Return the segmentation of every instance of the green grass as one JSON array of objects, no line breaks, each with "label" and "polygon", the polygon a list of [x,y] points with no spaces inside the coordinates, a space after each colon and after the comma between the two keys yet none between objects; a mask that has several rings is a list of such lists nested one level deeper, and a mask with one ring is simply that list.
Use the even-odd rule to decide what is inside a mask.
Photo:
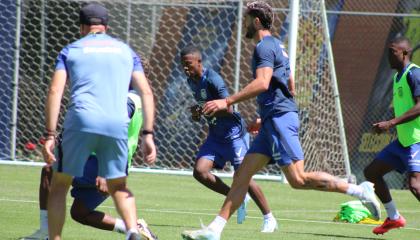
[{"label": "green grass", "polygon": [[[310,240],[327,239],[398,239],[411,240],[420,239],[420,211],[419,204],[409,191],[393,191],[393,196],[401,212],[407,220],[407,228],[392,231],[383,236],[377,236],[371,233],[372,226],[368,225],[334,223],[331,221],[339,209],[340,203],[351,200],[348,196],[340,194],[293,190],[287,185],[280,184],[275,182],[259,181],[267,197],[275,216],[279,220],[280,227],[279,231],[272,234],[263,234],[259,232],[262,222],[262,217],[254,203],[249,204],[248,218],[243,225],[237,225],[235,215],[228,224],[222,236],[224,240],[289,239],[297,240],[306,239]],[[206,225],[214,218],[223,201],[223,197],[207,189],[195,181],[192,177],[133,173],[130,177],[129,185],[136,197],[139,217],[145,218],[151,227],[158,235],[161,240],[181,239],[180,234],[183,230],[199,228],[201,218]],[[0,165],[0,239],[17,239],[33,232],[39,225],[38,190],[40,167],[33,167]],[[116,233],[99,230],[81,225],[75,222],[67,215],[63,236],[67,239],[124,239],[122,235]],[[108,200],[99,209],[116,216],[112,202]],[[67,204],[72,203],[70,197]]]}]

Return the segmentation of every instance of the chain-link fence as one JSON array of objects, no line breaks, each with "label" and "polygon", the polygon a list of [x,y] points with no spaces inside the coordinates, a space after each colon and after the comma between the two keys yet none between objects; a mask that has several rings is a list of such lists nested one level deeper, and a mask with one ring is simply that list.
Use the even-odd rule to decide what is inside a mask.
[{"label": "chain-link fence", "polygon": [[[189,44],[194,44],[203,51],[204,65],[220,72],[232,93],[246,85],[251,80],[250,61],[255,44],[245,39],[241,29],[243,18],[240,7],[247,1],[149,0],[98,1],[107,7],[110,13],[109,34],[127,42],[144,58],[149,59],[152,68],[150,79],[157,102],[156,139],[159,152],[156,167],[164,169],[191,169],[195,153],[207,134],[205,124],[191,122],[188,108],[194,101],[186,84],[185,77],[180,66],[179,51]],[[331,38],[352,172],[361,180],[363,167],[373,159],[375,152],[390,141],[389,135],[370,135],[369,128],[372,123],[391,116],[389,109],[391,96],[390,79],[392,72],[386,63],[386,42],[397,34],[406,35],[417,45],[420,41],[420,2],[413,0],[377,0],[373,1],[339,0],[326,0],[326,7]],[[80,6],[89,1],[47,0],[21,0],[18,7],[15,0],[2,0],[0,13],[0,50],[2,54],[0,72],[1,80],[0,96],[2,106],[0,110],[0,158],[11,158],[16,147],[16,158],[41,161],[39,139],[44,129],[44,103],[56,56],[63,46],[79,38],[78,13]],[[325,170],[336,175],[345,175],[343,151],[338,128],[337,112],[324,35],[319,1],[301,0],[296,71],[297,100],[300,106],[301,122],[301,138],[307,160],[307,168],[313,170]],[[275,1],[268,1],[275,9],[275,19],[273,33],[287,43],[289,4],[287,0]],[[248,101],[238,105],[238,109],[248,121],[256,116],[255,101]],[[17,99],[16,142],[13,142],[13,101]],[[20,34],[19,63],[14,56],[16,33]],[[405,184],[401,176],[392,175],[393,187],[401,187]],[[265,172],[279,174],[278,166],[270,166]],[[13,78],[15,62],[19,73],[18,78]],[[137,155],[136,166],[146,167]],[[419,63],[419,54],[415,52],[413,61]],[[17,84],[17,98],[13,96],[14,84]],[[63,113],[68,98],[66,94],[63,105]]]},{"label": "chain-link fence", "polygon": [[[375,157],[376,153],[389,143],[396,136],[394,131],[378,135],[371,133],[371,124],[384,120],[393,118],[393,111],[391,107],[392,95],[392,83],[391,79],[395,71],[390,69],[387,59],[387,42],[397,36],[407,36],[411,41],[414,49],[412,62],[420,63],[420,52],[418,51],[420,42],[420,2],[413,0],[391,0],[389,1],[341,1],[341,5],[328,5],[330,25],[336,24],[332,43],[339,86],[351,166],[352,173],[356,175],[359,181],[363,178],[363,169]],[[394,172],[387,175],[390,185],[395,188],[402,188],[406,186],[405,176]]]}]

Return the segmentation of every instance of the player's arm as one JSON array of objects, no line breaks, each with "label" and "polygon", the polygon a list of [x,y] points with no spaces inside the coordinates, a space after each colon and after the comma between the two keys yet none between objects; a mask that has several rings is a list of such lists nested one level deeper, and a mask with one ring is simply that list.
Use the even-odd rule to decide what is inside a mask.
[{"label": "player's arm", "polygon": [[226,98],[221,100],[216,100],[207,102],[203,107],[203,113],[212,115],[216,112],[221,110],[225,110],[233,104],[244,101],[251,98],[255,97],[261,93],[269,89],[270,83],[273,73],[274,61],[275,57],[274,52],[272,46],[260,44],[256,49],[256,75],[255,79],[245,86],[242,90],[237,93]]},{"label": "player's arm", "polygon": [[294,77],[292,73],[292,71],[289,76],[288,85],[288,89],[292,96],[294,97],[295,95],[295,82]]},{"label": "player's arm", "polygon": [[399,124],[405,123],[414,119],[420,116],[420,96],[419,96],[415,98],[416,104],[410,109],[402,115],[400,117],[392,119],[389,121],[391,122],[393,126],[395,126]]},{"label": "player's arm", "polygon": [[391,128],[396,126],[396,125],[405,123],[410,121],[420,116],[420,97],[416,97],[415,99],[416,103],[414,106],[402,115],[400,117],[394,118],[390,120],[377,123],[373,124],[373,131],[377,133],[380,133],[388,130]]},{"label": "player's arm", "polygon": [[215,100],[207,102],[203,107],[204,114],[213,115],[216,111],[226,110],[230,106],[236,103],[244,101],[251,98],[255,97],[261,93],[268,90],[271,79],[273,72],[273,67],[263,67],[256,70],[256,78],[252,81],[239,92],[224,99]]},{"label": "player's arm", "polygon": [[139,71],[136,71],[132,73],[132,79],[131,83],[133,88],[138,92],[142,102],[143,119],[144,117],[143,124],[143,129],[149,131],[153,131],[155,112],[154,97],[150,86],[146,77],[144,73]]},{"label": "player's arm", "polygon": [[142,101],[143,123],[143,132],[152,133],[150,134],[142,134],[142,139],[143,151],[145,158],[146,163],[151,164],[156,160],[156,148],[154,143],[153,134],[154,119],[155,115],[155,110],[154,99],[152,91],[147,79],[142,71],[134,71],[132,74],[132,79],[131,84],[134,89],[138,92],[140,96]]},{"label": "player's arm", "polygon": [[43,150],[44,159],[47,164],[52,164],[55,160],[53,152],[55,142],[55,138],[56,130],[60,108],[62,96],[64,91],[65,86],[67,77],[67,72],[63,69],[59,69],[54,72],[47,96],[46,109],[46,135],[47,133],[46,141],[44,145]]},{"label": "player's arm", "polygon": [[[217,98],[221,99],[225,99],[229,96],[229,92],[225,83],[225,82],[221,76],[217,74],[218,75],[213,76],[212,82],[209,86],[213,92],[214,91],[217,96]],[[213,114],[215,115],[212,116],[218,117],[222,117],[232,115],[233,111],[233,106],[228,106],[227,109],[224,109]]]},{"label": "player's arm", "polygon": [[413,89],[414,101],[415,99],[416,104],[410,109],[402,115],[393,119],[373,124],[373,130],[378,133],[380,133],[389,129],[396,126],[396,125],[405,123],[410,121],[420,116],[420,69],[414,69],[411,75],[406,77],[409,81],[410,88]]}]

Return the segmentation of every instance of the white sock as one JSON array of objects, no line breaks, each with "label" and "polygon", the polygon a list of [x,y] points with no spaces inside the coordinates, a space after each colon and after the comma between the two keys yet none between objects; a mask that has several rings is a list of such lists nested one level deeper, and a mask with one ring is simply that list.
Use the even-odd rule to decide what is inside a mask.
[{"label": "white sock", "polygon": [[118,218],[117,217],[116,221],[113,231],[120,233],[121,233],[125,234],[127,230],[125,225],[124,221]]},{"label": "white sock", "polygon": [[218,216],[208,225],[208,229],[209,228],[219,235],[220,235],[224,228],[227,222],[227,220],[222,217]]},{"label": "white sock", "polygon": [[395,220],[399,219],[400,215],[396,207],[395,203],[391,200],[390,202],[384,204],[384,209],[385,207],[388,216],[391,220]]},{"label": "white sock", "polygon": [[251,200],[251,197],[248,192],[245,197],[244,201],[248,201]]},{"label": "white sock", "polygon": [[354,197],[358,197],[358,198],[362,197],[363,192],[363,188],[361,186],[353,184],[349,184],[349,186],[347,190],[346,194]]},{"label": "white sock", "polygon": [[133,233],[139,234],[138,229],[136,228],[132,228],[128,230],[126,234],[126,239],[129,239],[130,235]]},{"label": "white sock", "polygon": [[273,215],[271,211],[270,213],[263,215],[264,219],[271,219],[275,217]]},{"label": "white sock", "polygon": [[48,232],[48,214],[47,210],[42,210],[41,208],[40,213],[40,230],[42,230],[46,232]]}]

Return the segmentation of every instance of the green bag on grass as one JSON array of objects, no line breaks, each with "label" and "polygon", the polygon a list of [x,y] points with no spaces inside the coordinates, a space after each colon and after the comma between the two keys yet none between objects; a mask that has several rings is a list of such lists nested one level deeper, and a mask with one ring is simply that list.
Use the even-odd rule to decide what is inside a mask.
[{"label": "green bag on grass", "polygon": [[347,202],[341,204],[341,209],[340,211],[334,219],[334,221],[343,222],[354,223],[358,223],[377,224],[381,222],[372,219],[372,216],[370,212],[360,201],[356,200]]}]

